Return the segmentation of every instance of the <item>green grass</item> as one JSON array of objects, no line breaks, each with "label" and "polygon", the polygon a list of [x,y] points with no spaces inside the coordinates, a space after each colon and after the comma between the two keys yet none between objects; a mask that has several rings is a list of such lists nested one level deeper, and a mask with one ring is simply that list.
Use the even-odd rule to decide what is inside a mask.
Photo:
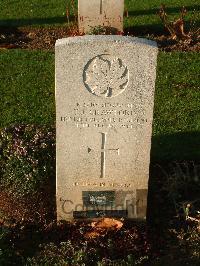
[{"label": "green grass", "polygon": [[163,52],[159,54],[157,70],[157,81],[155,102],[154,121],[154,134],[159,135],[191,131],[200,131],[200,107],[199,103],[200,97],[200,81],[199,70],[200,66],[199,55],[198,53],[184,53],[180,52],[166,53]]},{"label": "green grass", "polygon": [[34,26],[50,24],[54,25],[57,24],[61,24],[65,22],[66,7],[68,0],[56,0],[58,1],[52,0],[21,0],[17,1],[9,0],[2,0],[0,3],[0,25],[7,26],[19,26],[34,25]]},{"label": "green grass", "polygon": [[199,158],[200,154],[200,107],[199,103],[200,95],[200,81],[199,70],[200,66],[199,55],[198,53],[181,53],[181,52],[165,53],[161,52],[158,58],[157,76],[155,100],[153,136],[152,157],[157,160],[162,159],[190,159]]},{"label": "green grass", "polygon": [[[152,156],[153,160],[182,159],[194,159],[199,157],[200,153],[200,107],[199,103],[200,95],[200,80],[197,74],[200,66],[199,57],[199,53],[182,53],[178,52],[168,53],[160,52],[158,59],[155,101],[154,120],[153,133]],[[54,53],[41,51],[12,50],[6,51],[0,53],[0,72],[1,82],[0,91],[1,95],[0,110],[1,115],[0,128],[14,123],[26,123],[49,124],[55,124],[54,81]]]},{"label": "green grass", "polygon": [[5,126],[14,123],[28,123],[51,124],[55,122],[54,91],[54,54],[49,52],[37,51],[11,50],[13,51],[5,51],[0,53],[0,88],[1,100],[0,109],[1,117],[0,126]]},{"label": "green grass", "polygon": [[70,0],[56,0],[58,1],[52,0],[21,0],[17,1],[9,0],[0,1],[0,26],[25,26],[30,25],[34,26],[59,25],[66,23],[66,8]]},{"label": "green grass", "polygon": [[[34,26],[61,25],[66,25],[66,8],[70,1],[70,0],[25,0],[20,0],[16,1],[10,0],[0,0],[0,26],[25,26],[30,25]],[[166,1],[158,0],[146,0],[142,1],[134,0],[125,0],[125,8],[129,10],[129,18],[126,18],[124,23],[125,27],[134,27],[135,30],[140,31],[145,27],[147,28],[160,30],[162,28],[159,17],[156,14],[162,2],[164,2],[168,8],[168,13],[173,17],[178,17],[179,11],[182,6],[185,5],[189,12],[188,19],[191,17],[191,12],[195,9],[199,9],[198,5],[196,0],[164,0]],[[77,0],[75,0],[76,6],[77,7]]]}]

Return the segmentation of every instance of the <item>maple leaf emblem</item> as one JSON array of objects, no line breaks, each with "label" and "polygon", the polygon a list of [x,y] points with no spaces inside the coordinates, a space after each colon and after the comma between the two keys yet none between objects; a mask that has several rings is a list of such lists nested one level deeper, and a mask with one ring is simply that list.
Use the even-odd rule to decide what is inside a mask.
[{"label": "maple leaf emblem", "polygon": [[124,91],[128,84],[128,71],[127,67],[123,64],[122,60],[118,58],[111,58],[107,55],[100,55],[89,61],[85,68],[83,78],[84,76],[84,82],[87,89],[93,94],[97,96],[106,97],[104,98],[110,97],[114,97],[118,95]]}]

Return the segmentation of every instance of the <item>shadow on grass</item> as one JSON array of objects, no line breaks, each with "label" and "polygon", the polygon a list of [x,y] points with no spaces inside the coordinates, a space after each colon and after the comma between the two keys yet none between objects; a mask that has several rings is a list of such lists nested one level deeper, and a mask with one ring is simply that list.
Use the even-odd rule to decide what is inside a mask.
[{"label": "shadow on grass", "polygon": [[152,141],[151,156],[151,160],[152,162],[163,161],[186,160],[196,160],[200,159],[200,132],[187,132],[181,133],[180,131],[180,133],[168,135],[157,136],[153,136]]},{"label": "shadow on grass", "polygon": [[[146,15],[153,15],[157,14],[158,10],[159,12],[159,7],[156,8],[155,8],[144,10],[132,10],[128,12],[130,18],[131,17]],[[167,14],[174,13],[179,13],[182,7],[183,6],[174,7],[167,7],[166,5],[166,10]],[[196,13],[200,8],[200,5],[193,5],[191,6],[184,6],[185,7],[187,11],[194,11],[195,9]]]},{"label": "shadow on grass", "polygon": [[165,29],[161,22],[160,24],[155,24],[137,25],[133,26],[124,28],[124,35],[132,35],[141,36],[149,34],[154,34],[160,35],[169,33]]},{"label": "shadow on grass", "polygon": [[[67,23],[67,17],[65,16],[63,16],[61,17],[42,18],[36,18],[18,19],[10,19],[0,20],[0,26],[9,27],[18,27],[27,26],[36,25],[38,26],[48,24],[60,24]],[[69,21],[72,22],[74,21],[74,17],[70,17]]]},{"label": "shadow on grass", "polygon": [[[158,35],[169,35],[169,31],[165,28],[161,21],[160,22],[159,24],[151,24],[137,25],[129,27],[124,28],[124,34],[127,35],[132,35],[141,36],[149,34]],[[191,27],[191,23],[190,21],[186,21],[184,24],[184,28],[186,31],[187,32],[189,31]],[[198,27],[200,24],[200,20],[196,20],[195,23],[195,28],[198,29]]]},{"label": "shadow on grass", "polygon": [[[56,16],[58,17],[42,18],[36,18],[16,19],[6,19],[0,20],[0,26],[5,26],[5,27],[9,26],[14,27],[26,26],[35,25],[40,26],[38,25],[53,24],[62,24],[67,22],[67,17],[65,16]],[[145,15],[156,15],[159,9],[159,6],[158,8],[154,8],[145,10],[135,10],[129,11],[129,17],[133,17]],[[180,7],[166,7],[166,10],[167,14],[174,13],[179,13],[182,6],[178,6]],[[185,6],[185,8],[189,11],[191,11],[196,10],[196,12],[200,9],[200,5],[193,5],[191,6]],[[69,21],[73,23],[75,19],[74,16],[70,16]],[[141,27],[151,28],[151,25],[142,25]],[[153,24],[152,27],[157,27],[158,25]]]}]

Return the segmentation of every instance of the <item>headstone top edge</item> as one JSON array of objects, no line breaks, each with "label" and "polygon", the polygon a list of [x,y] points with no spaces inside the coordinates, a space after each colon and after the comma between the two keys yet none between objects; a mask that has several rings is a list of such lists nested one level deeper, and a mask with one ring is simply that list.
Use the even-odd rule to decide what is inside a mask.
[{"label": "headstone top edge", "polygon": [[70,37],[56,40],[56,44],[55,45],[56,47],[64,45],[76,44],[83,43],[81,44],[86,44],[90,42],[113,42],[120,43],[133,44],[135,43],[143,45],[152,46],[152,48],[158,48],[157,43],[154,41],[142,38],[128,36],[108,35],[84,35],[86,36],[82,36]]}]

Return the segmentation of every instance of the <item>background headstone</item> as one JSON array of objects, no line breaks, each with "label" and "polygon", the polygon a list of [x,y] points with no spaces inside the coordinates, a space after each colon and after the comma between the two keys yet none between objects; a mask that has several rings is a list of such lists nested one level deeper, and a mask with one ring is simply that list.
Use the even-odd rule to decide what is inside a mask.
[{"label": "background headstone", "polygon": [[156,73],[157,49],[156,43],[145,39],[117,36],[85,36],[57,40],[56,45],[56,92],[57,138],[56,142],[57,150],[57,209],[58,219],[70,220],[74,218],[116,217],[145,218],[146,214],[148,181],[153,113],[154,92]]},{"label": "background headstone", "polygon": [[78,17],[79,31],[83,33],[87,33],[91,31],[94,27],[100,26],[111,27],[115,29],[120,32],[123,32],[123,20],[124,4],[124,0],[90,0],[92,1],[86,0],[79,0],[78,5]]}]

